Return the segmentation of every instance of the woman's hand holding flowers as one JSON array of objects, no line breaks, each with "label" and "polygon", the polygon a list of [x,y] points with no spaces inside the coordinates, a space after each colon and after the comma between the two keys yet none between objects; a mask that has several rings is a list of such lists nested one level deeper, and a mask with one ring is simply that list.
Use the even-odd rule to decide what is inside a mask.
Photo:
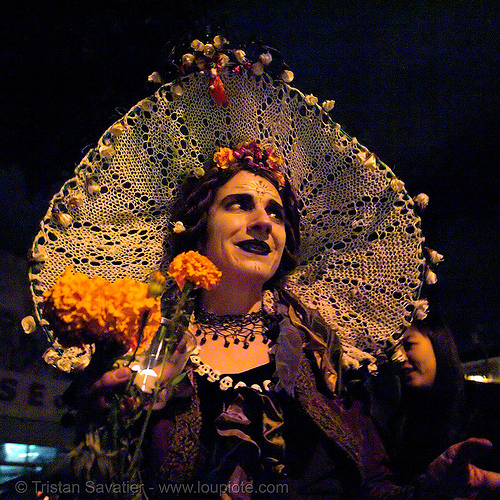
[{"label": "woman's hand holding flowers", "polygon": [[[105,480],[140,482],[141,448],[152,410],[164,405],[180,378],[179,374],[188,358],[192,345],[186,345],[185,334],[189,319],[185,312],[185,307],[194,289],[199,287],[209,289],[217,285],[221,273],[210,261],[196,252],[177,255],[172,264],[169,272],[182,290],[171,318],[163,319],[160,313],[160,296],[164,289],[165,279],[158,272],[150,275],[150,285],[123,278],[112,283],[98,276],[91,278],[67,268],[59,280],[44,294],[43,315],[54,331],[46,334],[53,345],[45,356],[45,360],[60,370],[81,372],[70,388],[67,400],[78,412],[87,424],[88,429],[84,439],[69,455],[76,475],[83,480],[98,478]],[[86,363],[80,363],[82,351],[89,355]],[[140,359],[146,360],[145,370],[141,370]],[[99,465],[104,459],[107,463],[103,469]]]},{"label": "woman's hand holding flowers", "polygon": [[122,367],[106,372],[96,381],[92,385],[87,393],[87,395],[90,400],[91,405],[95,407],[97,410],[104,411],[106,408],[106,393],[111,390],[115,390],[119,387],[124,387],[130,380],[132,376],[132,371],[127,366],[122,366]]}]

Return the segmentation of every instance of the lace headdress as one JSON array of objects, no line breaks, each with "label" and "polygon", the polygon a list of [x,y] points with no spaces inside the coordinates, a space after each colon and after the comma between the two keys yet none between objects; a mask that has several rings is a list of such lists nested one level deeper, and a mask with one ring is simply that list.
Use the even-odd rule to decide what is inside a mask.
[{"label": "lace headdress", "polygon": [[218,149],[247,141],[257,141],[285,159],[280,168],[290,181],[298,196],[301,214],[301,247],[298,267],[286,285],[306,306],[319,310],[324,319],[337,327],[343,343],[346,363],[355,366],[364,359],[384,359],[415,314],[424,314],[425,302],[418,298],[427,267],[423,252],[423,238],[414,201],[391,169],[354,138],[350,137],[329,116],[333,101],[318,104],[317,99],[290,86],[293,75],[269,47],[253,46],[248,50],[234,49],[221,37],[208,44],[195,40],[191,48],[176,61],[177,76],[165,84],[157,72],[149,77],[160,86],[154,94],[142,100],[110,127],[77,166],[74,175],[53,198],[33,244],[30,277],[35,306],[40,304],[43,291],[51,287],[67,265],[90,276],[99,275],[112,281],[125,276],[142,281],[165,261],[164,239],[173,231],[176,222],[169,219],[171,204],[187,175],[203,175],[205,167]]}]

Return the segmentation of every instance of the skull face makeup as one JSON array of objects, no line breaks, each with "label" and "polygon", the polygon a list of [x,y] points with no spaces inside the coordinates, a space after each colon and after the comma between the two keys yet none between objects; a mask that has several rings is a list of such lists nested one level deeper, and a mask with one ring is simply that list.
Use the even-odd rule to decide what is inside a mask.
[{"label": "skull face makeup", "polygon": [[222,271],[223,279],[250,283],[261,286],[274,275],[281,260],[286,238],[282,201],[278,192],[269,180],[246,171],[240,171],[220,188],[209,211],[208,224],[208,236],[204,251],[205,255]]}]

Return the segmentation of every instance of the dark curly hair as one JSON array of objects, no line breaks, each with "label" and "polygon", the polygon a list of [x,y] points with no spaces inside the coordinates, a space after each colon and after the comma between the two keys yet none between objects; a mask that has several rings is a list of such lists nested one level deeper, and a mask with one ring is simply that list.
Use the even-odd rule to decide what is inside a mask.
[{"label": "dark curly hair", "polygon": [[240,171],[248,171],[269,180],[278,191],[282,200],[285,214],[286,241],[282,258],[276,273],[267,283],[268,287],[280,284],[284,279],[297,265],[296,256],[300,241],[298,202],[287,178],[281,187],[272,173],[266,170],[246,164],[237,163],[226,169],[210,168],[202,178],[191,177],[186,180],[172,209],[172,222],[182,221],[186,229],[183,233],[174,233],[171,242],[171,256],[191,250],[198,250],[207,240],[207,232],[208,212],[213,203],[219,188],[223,186]]}]

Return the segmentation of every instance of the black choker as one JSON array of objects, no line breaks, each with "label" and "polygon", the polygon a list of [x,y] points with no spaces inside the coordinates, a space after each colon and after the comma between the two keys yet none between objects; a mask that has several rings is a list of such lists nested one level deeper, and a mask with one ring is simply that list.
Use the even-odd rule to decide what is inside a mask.
[{"label": "black choker", "polygon": [[266,322],[266,312],[262,309],[252,313],[241,315],[219,315],[199,309],[195,311],[195,319],[197,324],[196,333],[197,338],[201,336],[200,345],[203,345],[207,341],[207,337],[213,340],[217,340],[220,335],[224,340],[224,347],[229,347],[231,338],[235,346],[243,341],[243,349],[249,348],[249,343],[254,341],[257,335],[262,335],[264,344],[268,342]]}]

